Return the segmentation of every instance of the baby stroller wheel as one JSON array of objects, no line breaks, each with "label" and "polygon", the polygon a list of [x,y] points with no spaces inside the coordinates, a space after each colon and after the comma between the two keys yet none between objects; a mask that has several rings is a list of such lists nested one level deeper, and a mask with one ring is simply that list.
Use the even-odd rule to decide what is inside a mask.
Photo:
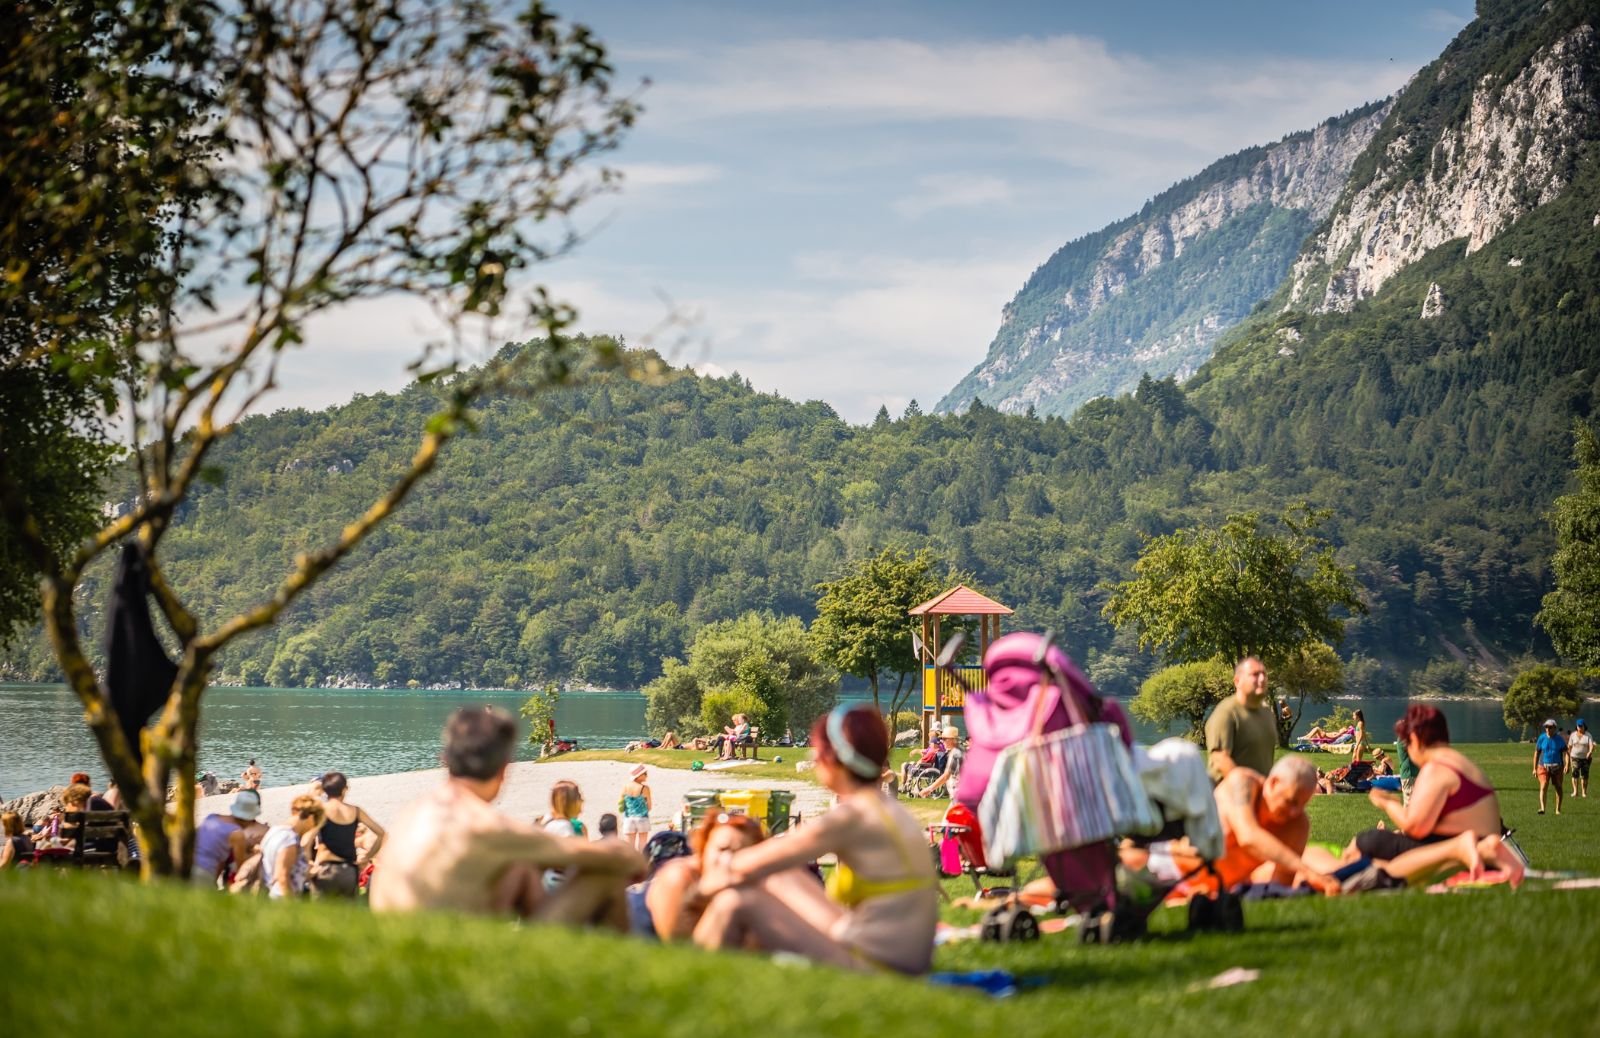
[{"label": "baby stroller wheel", "polygon": [[1218,929],[1224,932],[1242,932],[1244,928],[1243,899],[1233,893],[1221,892],[1217,897]]},{"label": "baby stroller wheel", "polygon": [[1202,894],[1194,894],[1188,904],[1188,929],[1192,932],[1203,932],[1218,928],[1218,901]]},{"label": "baby stroller wheel", "polygon": [[1079,916],[1079,944],[1111,944],[1115,938],[1116,925],[1115,914],[1109,911],[1086,912]]},{"label": "baby stroller wheel", "polygon": [[1021,942],[1038,940],[1040,933],[1037,923],[1028,907],[1016,904],[1004,904],[992,909],[984,918],[980,934],[984,941],[1001,942]]},{"label": "baby stroller wheel", "polygon": [[1111,943],[1119,943],[1137,940],[1145,936],[1148,931],[1146,915],[1135,908],[1127,907],[1120,904],[1112,913],[1111,934]]}]

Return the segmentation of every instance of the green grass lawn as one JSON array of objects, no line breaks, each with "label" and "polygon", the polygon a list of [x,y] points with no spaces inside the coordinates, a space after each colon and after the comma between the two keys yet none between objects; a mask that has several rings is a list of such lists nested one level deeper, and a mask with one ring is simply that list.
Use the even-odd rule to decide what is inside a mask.
[{"label": "green grass lawn", "polygon": [[[1563,1020],[1593,1020],[1600,1011],[1600,985],[1564,982],[1594,954],[1584,921],[1600,910],[1600,893],[1535,891],[1429,896],[1418,893],[1250,904],[1245,934],[1187,937],[1175,909],[1157,912],[1155,937],[1132,946],[1082,947],[1065,935],[1028,945],[956,944],[939,950],[941,969],[1009,968],[1040,984],[1013,999],[997,1000],[894,977],[863,977],[619,938],[451,916],[373,917],[359,906],[230,898],[185,888],[146,888],[116,877],[9,875],[0,885],[0,1007],[8,1033],[212,1035],[225,1028],[253,1035],[471,1034],[722,1035],[1058,1035],[1063,1031],[1148,1038],[1151,1032],[1279,1037],[1293,1029],[1322,1034],[1353,1019],[1384,1033],[1487,1035],[1521,1030],[1551,991],[1559,990]],[[1258,981],[1217,991],[1204,985],[1232,966],[1260,970]]]},{"label": "green grass lawn", "polygon": [[[1037,985],[1006,1001],[892,977],[865,977],[605,936],[454,916],[374,917],[359,906],[228,898],[182,887],[147,888],[119,877],[41,872],[0,875],[0,1015],[9,1033],[210,1035],[227,1026],[255,1035],[465,1033],[723,1035],[1058,1035],[1064,1031],[1149,1038],[1150,1033],[1270,1036],[1352,1027],[1386,1033],[1486,1035],[1526,1030],[1533,1013],[1555,995],[1564,1021],[1593,1021],[1600,1012],[1600,986],[1568,979],[1588,975],[1600,890],[1554,891],[1543,885],[1439,896],[1419,892],[1248,904],[1244,934],[1189,936],[1180,909],[1161,909],[1152,919],[1153,937],[1131,946],[1081,947],[1069,932],[1031,945],[950,944],[938,949],[936,969],[1009,969]],[[1527,747],[1468,746],[1502,790],[1505,811],[1538,868],[1599,872],[1600,800],[1579,801],[1563,816],[1536,817]],[[1339,843],[1378,817],[1363,797],[1339,796],[1313,800],[1314,837]],[[1257,981],[1213,991],[1206,982],[1234,966],[1261,971]],[[970,921],[975,913],[949,909],[951,921]],[[951,892],[966,893],[971,883],[949,881]]]}]

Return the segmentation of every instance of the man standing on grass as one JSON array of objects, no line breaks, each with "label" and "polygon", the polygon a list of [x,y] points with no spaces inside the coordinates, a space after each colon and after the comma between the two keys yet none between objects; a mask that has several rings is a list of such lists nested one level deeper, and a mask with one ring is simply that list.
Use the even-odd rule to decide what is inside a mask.
[{"label": "man standing on grass", "polygon": [[1579,719],[1575,723],[1575,729],[1568,741],[1568,756],[1573,796],[1587,798],[1587,785],[1594,746],[1594,740],[1588,731],[1585,720]]},{"label": "man standing on grass", "polygon": [[1563,797],[1563,788],[1562,784],[1567,752],[1567,742],[1561,737],[1557,723],[1554,719],[1548,719],[1544,722],[1543,731],[1536,742],[1534,761],[1534,774],[1539,784],[1539,814],[1544,815],[1546,808],[1546,787],[1553,787],[1556,801],[1555,814],[1560,816]]},{"label": "man standing on grass", "polygon": [[1274,713],[1268,697],[1267,674],[1263,662],[1252,656],[1239,661],[1234,672],[1234,695],[1217,704],[1205,726],[1208,769],[1214,783],[1219,782],[1236,767],[1248,768],[1260,775],[1266,775],[1272,769],[1277,741]]},{"label": "man standing on grass", "polygon": [[[645,860],[636,849],[618,839],[593,842],[558,838],[501,814],[490,805],[502,788],[514,750],[517,728],[511,715],[495,707],[457,709],[445,725],[443,757],[448,773],[447,782],[412,806],[394,828],[377,858],[369,898],[374,911],[406,911],[431,908],[486,914],[508,914],[573,925],[598,925],[625,932],[629,926],[625,887],[645,874]],[[564,869],[567,880],[548,893],[540,880],[545,869]]]}]

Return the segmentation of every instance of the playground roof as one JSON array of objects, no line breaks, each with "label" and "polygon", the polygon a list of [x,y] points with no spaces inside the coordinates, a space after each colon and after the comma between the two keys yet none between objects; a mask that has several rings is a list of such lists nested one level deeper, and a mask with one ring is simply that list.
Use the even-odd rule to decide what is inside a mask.
[{"label": "playground roof", "polygon": [[1015,611],[963,585],[959,585],[925,602],[910,609],[908,615],[916,616],[929,615],[1011,615]]}]

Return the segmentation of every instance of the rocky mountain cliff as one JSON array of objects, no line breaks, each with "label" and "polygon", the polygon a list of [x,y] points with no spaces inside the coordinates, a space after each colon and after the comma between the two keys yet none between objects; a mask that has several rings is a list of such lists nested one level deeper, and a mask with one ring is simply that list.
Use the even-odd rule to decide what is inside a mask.
[{"label": "rocky mountain cliff", "polygon": [[[1478,252],[1525,214],[1556,199],[1569,186],[1586,151],[1594,149],[1600,122],[1600,46],[1594,24],[1600,12],[1593,3],[1523,3],[1483,4],[1479,17],[1400,97],[1396,119],[1379,134],[1346,185],[1332,216],[1309,242],[1293,270],[1284,308],[1312,312],[1345,311],[1376,294],[1402,270],[1448,242],[1464,241],[1466,256]],[[1424,306],[1435,315],[1442,304],[1434,285]],[[1511,43],[1510,49],[1481,45],[1490,33]]]},{"label": "rocky mountain cliff", "polygon": [[1003,313],[1003,322],[984,361],[936,405],[939,411],[958,411],[977,398],[1004,411],[1021,412],[1031,406],[1046,414],[1069,414],[1089,398],[1132,390],[1142,375],[1188,377],[1210,356],[1217,338],[1279,285],[1312,229],[1329,215],[1356,161],[1381,126],[1390,106],[1376,103],[1269,146],[1251,148],[1221,160],[1150,201],[1141,212],[1066,245],[1037,270]]}]

